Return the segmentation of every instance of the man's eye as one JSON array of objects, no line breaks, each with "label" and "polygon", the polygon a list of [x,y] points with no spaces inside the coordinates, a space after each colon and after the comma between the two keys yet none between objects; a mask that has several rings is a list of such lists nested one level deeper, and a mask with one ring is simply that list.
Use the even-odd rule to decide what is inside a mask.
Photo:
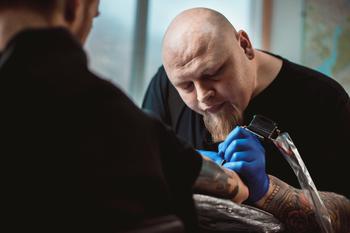
[{"label": "man's eye", "polygon": [[209,77],[208,79],[216,81],[219,80],[219,75],[215,75],[217,74],[214,75]]},{"label": "man's eye", "polygon": [[212,73],[210,73],[205,77],[209,80],[211,80],[215,81],[219,80],[222,73],[223,73],[225,65],[224,67],[224,65],[219,68],[219,69]]},{"label": "man's eye", "polygon": [[182,86],[182,90],[183,89],[188,92],[192,91],[194,86],[192,82],[191,82],[189,83],[188,83]]}]

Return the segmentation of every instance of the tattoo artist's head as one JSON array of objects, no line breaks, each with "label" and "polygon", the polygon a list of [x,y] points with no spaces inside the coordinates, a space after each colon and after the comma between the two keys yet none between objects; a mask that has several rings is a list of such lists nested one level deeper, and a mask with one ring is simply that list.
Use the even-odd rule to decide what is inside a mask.
[{"label": "tattoo artist's head", "polygon": [[0,18],[5,19],[5,16],[10,16],[14,14],[18,14],[17,23],[14,27],[18,27],[18,21],[20,18],[21,13],[30,14],[32,15],[30,22],[26,22],[24,16],[20,23],[24,26],[29,26],[38,28],[41,27],[64,27],[70,31],[83,45],[92,27],[93,20],[99,13],[98,8],[99,4],[99,0],[0,0]]},{"label": "tattoo artist's head", "polygon": [[228,133],[238,124],[242,121],[242,115],[250,100],[254,95],[256,84],[256,68],[255,53],[247,33],[241,30],[237,32],[228,20],[221,14],[210,9],[202,8],[194,8],[180,13],[172,22],[168,28],[163,41],[163,50],[162,54],[164,67],[171,82],[175,87],[186,104],[189,107],[198,113],[203,115],[206,126],[211,133],[215,141],[224,140]]}]

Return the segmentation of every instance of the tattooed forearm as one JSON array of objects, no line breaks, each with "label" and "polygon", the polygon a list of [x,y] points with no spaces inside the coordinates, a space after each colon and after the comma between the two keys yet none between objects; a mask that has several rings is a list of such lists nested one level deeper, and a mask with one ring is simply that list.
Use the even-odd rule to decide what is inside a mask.
[{"label": "tattooed forearm", "polygon": [[209,159],[203,159],[202,169],[199,176],[196,181],[195,186],[196,191],[201,193],[233,200],[237,197],[237,195],[241,193],[238,176],[234,176],[234,173],[220,167]]},{"label": "tattooed forearm", "polygon": [[[297,189],[270,175],[270,191],[267,197],[261,202],[256,204],[261,208],[271,213],[282,221],[287,229],[287,232],[320,232],[321,230],[316,220],[315,212],[311,207],[311,205],[306,196],[305,191]],[[350,201],[344,197],[335,193],[325,192],[320,192],[320,195],[331,217],[332,225],[335,232],[340,233],[350,233]]]}]

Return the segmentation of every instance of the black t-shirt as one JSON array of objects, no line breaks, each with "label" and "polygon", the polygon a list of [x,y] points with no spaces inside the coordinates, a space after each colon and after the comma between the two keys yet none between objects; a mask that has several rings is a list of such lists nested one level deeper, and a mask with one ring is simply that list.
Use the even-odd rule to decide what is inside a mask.
[{"label": "black t-shirt", "polygon": [[1,112],[0,121],[2,174],[5,179],[1,187],[3,199],[15,213],[16,224],[10,227],[14,229],[21,226],[38,231],[53,231],[57,230],[80,232],[96,228],[100,231],[113,229],[115,231],[133,226],[149,218],[173,214],[182,219],[188,232],[197,231],[196,218],[192,197],[192,186],[199,173],[202,161],[200,156],[189,146],[179,141],[176,136],[159,121],[148,116],[140,110],[117,88],[111,84],[98,78],[88,70],[86,56],[77,41],[65,29],[28,30],[19,34],[10,42],[0,58],[0,100]]},{"label": "black t-shirt", "polygon": [[[279,57],[284,62],[276,79],[261,93],[250,102],[244,113],[244,124],[248,124],[255,114],[261,114],[275,121],[281,130],[289,133],[297,147],[318,189],[325,191],[332,191],[350,197],[350,187],[346,181],[349,176],[349,167],[346,159],[350,154],[350,104],[349,97],[342,87],[334,80],[322,74]],[[206,130],[201,116],[190,109],[184,104],[176,90],[168,80],[165,70],[161,67],[150,83],[142,106],[146,111],[151,112],[173,128],[177,135],[198,149],[217,150],[217,144],[211,143],[210,133]],[[288,163],[272,144],[265,144],[267,172],[280,178],[295,187],[300,187],[296,177]]]}]

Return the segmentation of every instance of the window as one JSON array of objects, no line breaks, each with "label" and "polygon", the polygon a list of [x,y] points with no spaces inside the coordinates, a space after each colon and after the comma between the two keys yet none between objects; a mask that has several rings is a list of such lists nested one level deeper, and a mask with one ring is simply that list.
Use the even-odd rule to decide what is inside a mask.
[{"label": "window", "polygon": [[162,63],[161,58],[161,44],[164,33],[173,18],[183,10],[195,7],[205,7],[217,10],[226,16],[231,23],[238,29],[244,29],[249,35],[253,34],[250,11],[256,0],[200,0],[127,0],[103,0],[100,7],[101,15],[95,21],[93,30],[88,40],[86,47],[89,57],[91,69],[100,76],[114,83],[126,92],[137,104],[141,103],[145,91],[150,80],[156,72],[158,68]]},{"label": "window", "polygon": [[127,92],[127,88],[129,83],[130,77],[132,54],[133,37],[136,8],[136,0],[130,0],[126,1],[120,0],[102,0],[100,6],[101,15],[95,19],[93,29],[88,39],[86,46],[89,58],[90,68],[101,77],[110,81],[120,87]]}]

